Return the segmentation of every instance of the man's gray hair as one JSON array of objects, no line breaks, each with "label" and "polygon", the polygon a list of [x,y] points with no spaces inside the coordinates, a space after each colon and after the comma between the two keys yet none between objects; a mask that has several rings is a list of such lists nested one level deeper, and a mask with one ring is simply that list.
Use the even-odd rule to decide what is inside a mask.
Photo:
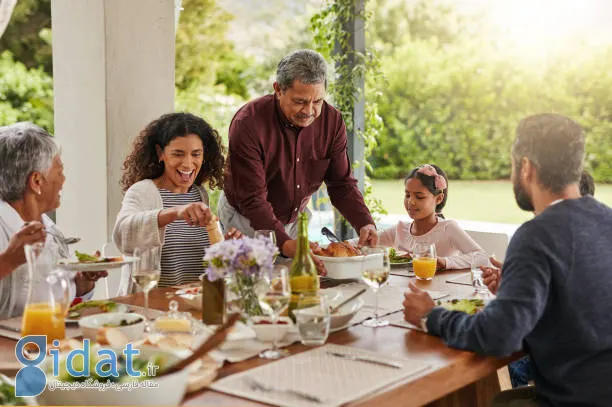
[{"label": "man's gray hair", "polygon": [[326,88],[327,82],[327,67],[326,62],[322,55],[315,51],[307,49],[304,49],[295,51],[281,59],[277,68],[277,72],[276,81],[283,91],[292,86],[296,79],[305,84],[313,84],[324,83]]},{"label": "man's gray hair", "polygon": [[27,186],[28,178],[33,172],[46,173],[50,168],[54,158],[60,151],[59,147],[50,134],[43,129],[29,122],[22,122],[0,128],[0,197],[3,201],[12,202],[23,198]]}]

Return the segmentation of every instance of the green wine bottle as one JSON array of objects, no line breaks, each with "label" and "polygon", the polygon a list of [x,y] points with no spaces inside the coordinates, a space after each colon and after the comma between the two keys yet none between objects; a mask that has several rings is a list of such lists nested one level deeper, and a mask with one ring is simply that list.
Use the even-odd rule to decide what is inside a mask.
[{"label": "green wine bottle", "polygon": [[290,277],[291,297],[289,307],[289,315],[295,322],[295,316],[293,312],[297,307],[300,294],[307,292],[317,293],[319,289],[319,281],[317,269],[311,255],[308,237],[308,217],[305,212],[301,212],[298,216],[298,233],[296,254],[292,262],[290,273]]}]

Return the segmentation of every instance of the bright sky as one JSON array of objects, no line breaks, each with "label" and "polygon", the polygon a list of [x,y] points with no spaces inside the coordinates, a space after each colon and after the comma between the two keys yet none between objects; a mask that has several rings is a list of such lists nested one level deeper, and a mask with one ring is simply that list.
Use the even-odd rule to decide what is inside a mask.
[{"label": "bright sky", "polygon": [[522,47],[535,48],[581,38],[591,41],[612,41],[612,1],[608,0],[453,0],[458,8],[468,12],[485,12],[490,20],[499,30],[503,38],[513,42]]}]

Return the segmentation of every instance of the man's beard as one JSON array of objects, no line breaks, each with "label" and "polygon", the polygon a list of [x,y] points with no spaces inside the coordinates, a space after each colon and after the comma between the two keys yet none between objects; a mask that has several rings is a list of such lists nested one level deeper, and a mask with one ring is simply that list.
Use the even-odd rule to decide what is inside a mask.
[{"label": "man's beard", "polygon": [[520,169],[518,169],[516,178],[514,180],[513,185],[513,189],[516,202],[520,209],[526,211],[533,212],[535,209],[532,202],[531,198],[526,191],[522,186],[518,177],[519,172],[520,174]]}]

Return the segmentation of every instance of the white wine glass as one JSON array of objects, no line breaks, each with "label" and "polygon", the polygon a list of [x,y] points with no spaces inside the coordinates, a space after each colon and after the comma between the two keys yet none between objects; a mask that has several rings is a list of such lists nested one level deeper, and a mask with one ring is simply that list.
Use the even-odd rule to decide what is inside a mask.
[{"label": "white wine glass", "polygon": [[374,291],[375,299],[375,308],[374,317],[363,322],[364,326],[376,328],[380,327],[389,326],[389,320],[380,319],[378,315],[378,293],[380,288],[388,283],[390,269],[389,248],[385,247],[365,247],[361,249],[364,255],[362,271],[362,280]]},{"label": "white wine glass", "polygon": [[277,341],[278,337],[277,333],[278,327],[277,323],[279,318],[280,313],[287,309],[290,299],[291,294],[289,282],[289,273],[287,267],[281,265],[277,265],[269,272],[264,272],[256,287],[259,303],[264,313],[271,317],[273,328],[275,332],[273,337],[272,348],[261,352],[259,356],[266,359],[277,359],[286,356],[288,353],[277,348]]},{"label": "white wine glass", "polygon": [[132,279],[136,284],[144,293],[144,315],[147,322],[147,331],[150,331],[149,320],[149,294],[150,290],[157,286],[161,274],[160,259],[160,247],[154,247],[150,248],[138,248],[134,250],[134,256],[138,258],[132,275]]}]

